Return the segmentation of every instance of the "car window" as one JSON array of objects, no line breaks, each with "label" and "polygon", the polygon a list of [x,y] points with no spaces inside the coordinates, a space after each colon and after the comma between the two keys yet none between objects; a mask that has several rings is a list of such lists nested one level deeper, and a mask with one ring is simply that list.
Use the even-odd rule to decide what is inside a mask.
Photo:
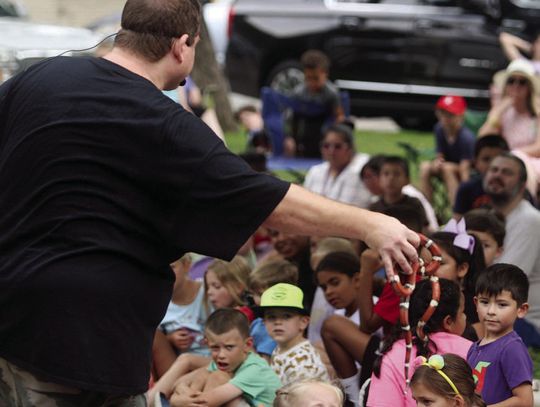
[{"label": "car window", "polygon": [[15,4],[9,1],[4,0],[0,0],[0,17],[14,17],[18,16],[17,8]]}]

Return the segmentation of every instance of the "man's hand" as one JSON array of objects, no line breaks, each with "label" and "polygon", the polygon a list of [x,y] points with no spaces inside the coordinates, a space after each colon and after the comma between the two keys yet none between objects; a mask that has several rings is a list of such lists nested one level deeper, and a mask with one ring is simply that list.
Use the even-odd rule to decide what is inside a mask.
[{"label": "man's hand", "polygon": [[376,250],[380,255],[388,276],[395,273],[394,265],[396,264],[406,273],[412,273],[411,264],[418,261],[418,255],[415,248],[419,246],[420,240],[419,236],[414,232],[410,230],[396,219],[385,215],[373,212],[369,218],[368,232],[365,240],[369,247]]}]

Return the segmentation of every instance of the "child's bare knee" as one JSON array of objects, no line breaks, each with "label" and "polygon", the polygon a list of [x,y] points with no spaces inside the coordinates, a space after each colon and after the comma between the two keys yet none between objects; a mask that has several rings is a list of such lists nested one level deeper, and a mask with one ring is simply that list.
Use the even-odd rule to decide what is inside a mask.
[{"label": "child's bare knee", "polygon": [[211,372],[208,377],[207,376],[206,383],[204,388],[205,390],[209,389],[212,389],[227,383],[230,381],[231,377],[228,373],[218,370],[217,371]]},{"label": "child's bare knee", "polygon": [[333,337],[335,332],[336,332],[339,325],[340,320],[339,316],[337,316],[333,315],[324,320],[322,326],[321,331],[321,335],[326,338]]}]

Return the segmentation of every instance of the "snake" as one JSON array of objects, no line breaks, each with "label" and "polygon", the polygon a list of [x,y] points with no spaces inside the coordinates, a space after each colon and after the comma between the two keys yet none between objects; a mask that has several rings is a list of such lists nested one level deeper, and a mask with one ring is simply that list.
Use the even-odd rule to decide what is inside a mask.
[{"label": "snake", "polygon": [[422,234],[418,234],[420,238],[420,243],[419,250],[423,247],[427,249],[431,255],[431,260],[427,263],[420,255],[417,261],[411,264],[412,272],[408,274],[403,271],[398,269],[398,273],[389,272],[388,279],[391,283],[394,290],[400,298],[400,316],[399,320],[404,337],[406,347],[404,371],[406,381],[405,394],[410,384],[409,371],[412,347],[412,334],[409,322],[409,305],[410,297],[414,290],[419,272],[422,279],[429,278],[431,283],[432,291],[432,297],[428,307],[418,322],[416,329],[416,334],[419,339],[426,342],[430,339],[424,331],[424,327],[435,311],[440,299],[440,288],[439,279],[435,274],[441,263],[442,259],[441,250],[433,241]]}]

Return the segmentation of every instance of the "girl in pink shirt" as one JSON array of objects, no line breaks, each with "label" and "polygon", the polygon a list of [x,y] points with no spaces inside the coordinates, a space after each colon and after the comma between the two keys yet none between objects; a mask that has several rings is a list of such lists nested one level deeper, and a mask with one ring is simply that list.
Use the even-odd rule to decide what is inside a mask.
[{"label": "girl in pink shirt", "polygon": [[[441,294],[438,307],[423,329],[429,337],[429,341],[425,343],[414,336],[411,361],[418,355],[429,357],[436,353],[453,353],[465,358],[471,345],[470,341],[460,337],[465,328],[466,318],[464,312],[464,299],[459,286],[455,283],[445,279],[440,279]],[[372,407],[412,407],[417,405],[412,397],[410,389],[406,387],[406,380],[404,374],[405,352],[405,341],[401,337],[402,330],[400,325],[396,325],[392,334],[385,340],[379,358],[375,363],[370,385],[367,406]],[[431,284],[427,279],[418,283],[410,299],[409,320],[411,328],[414,332],[419,320],[428,307],[432,297]],[[414,374],[410,368],[409,375]]]}]

